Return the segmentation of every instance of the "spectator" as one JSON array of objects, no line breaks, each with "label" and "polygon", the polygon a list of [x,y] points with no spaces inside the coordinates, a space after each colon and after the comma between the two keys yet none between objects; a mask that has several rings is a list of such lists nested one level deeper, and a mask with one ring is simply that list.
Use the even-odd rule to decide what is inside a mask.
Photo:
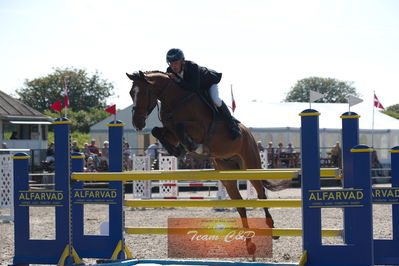
[{"label": "spectator", "polygon": [[271,140],[269,143],[268,141],[268,146],[266,147],[268,160],[268,167],[274,167],[274,152],[273,143]]},{"label": "spectator", "polygon": [[271,142],[268,142],[268,145],[266,149],[268,152],[269,153],[271,154],[274,153],[273,142],[269,141]]},{"label": "spectator", "polygon": [[[376,150],[374,148],[371,155],[371,165],[372,171],[376,174],[372,176],[383,176],[383,174],[382,170],[379,169],[382,168],[382,164],[379,161]],[[380,170],[375,170],[378,169]]]},{"label": "spectator", "polygon": [[293,146],[292,147],[292,143],[288,143],[287,148],[286,146],[285,152],[286,160],[284,160],[284,161],[288,168],[294,168],[298,167],[299,160],[299,156],[296,152]]},{"label": "spectator", "polygon": [[278,146],[275,151],[276,154],[279,154],[284,153],[283,144],[281,141],[278,145]]},{"label": "spectator", "polygon": [[376,150],[374,149],[373,148],[371,159],[372,164],[372,168],[382,168],[382,165],[379,161]]},{"label": "spectator", "polygon": [[109,160],[109,142],[107,140],[103,142],[103,146],[101,150],[101,155],[102,159],[106,160],[108,164]]},{"label": "spectator", "polygon": [[3,142],[2,145],[2,149],[8,149],[7,143]]},{"label": "spectator", "polygon": [[331,151],[331,158],[333,166],[341,168],[342,156],[342,152],[341,150],[339,141],[337,141],[335,145]]},{"label": "spectator", "polygon": [[79,148],[76,140],[75,139],[72,143],[72,147],[71,148],[72,152],[78,152],[79,153],[80,152],[80,148]]},{"label": "spectator", "polygon": [[90,146],[89,144],[88,147],[90,151],[90,153],[98,155],[100,155],[100,153],[98,147],[96,145],[96,140],[94,139],[92,139],[91,142]]},{"label": "spectator", "polygon": [[88,143],[84,143],[84,148],[82,150],[83,154],[84,152],[85,158],[87,160],[91,153],[89,147],[88,149],[89,144]]},{"label": "spectator", "polygon": [[44,159],[48,162],[54,162],[55,160],[55,154],[54,147],[54,143],[50,143],[46,152],[46,159]]},{"label": "spectator", "polygon": [[130,146],[128,142],[126,140],[123,144],[123,166],[124,170],[131,170],[132,166],[131,155]]},{"label": "spectator", "polygon": [[87,172],[96,172],[96,164],[93,158],[94,157],[89,156],[87,159],[86,164],[86,166],[84,171]]},{"label": "spectator", "polygon": [[285,151],[286,153],[290,153],[290,154],[295,152],[295,150],[292,145],[292,143],[288,143],[288,144]]},{"label": "spectator", "polygon": [[158,156],[158,151],[160,147],[159,148],[159,143],[158,141],[154,141],[156,142],[154,143],[149,146],[148,147],[146,151],[145,152],[146,155],[150,156],[151,160],[153,160],[157,158]]},{"label": "spectator", "polygon": [[257,141],[258,150],[261,152],[263,152],[265,149],[262,144],[262,141]]},{"label": "spectator", "polygon": [[102,172],[108,171],[109,167],[107,162],[102,156],[100,162],[100,163],[97,169],[97,171]]}]

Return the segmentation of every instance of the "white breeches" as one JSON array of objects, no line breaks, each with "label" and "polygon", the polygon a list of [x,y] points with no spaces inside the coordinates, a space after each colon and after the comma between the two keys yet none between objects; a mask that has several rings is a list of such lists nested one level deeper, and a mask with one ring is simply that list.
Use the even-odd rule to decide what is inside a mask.
[{"label": "white breeches", "polygon": [[212,100],[217,107],[220,107],[222,105],[222,101],[219,96],[218,88],[218,84],[213,84],[210,88],[210,96]]}]

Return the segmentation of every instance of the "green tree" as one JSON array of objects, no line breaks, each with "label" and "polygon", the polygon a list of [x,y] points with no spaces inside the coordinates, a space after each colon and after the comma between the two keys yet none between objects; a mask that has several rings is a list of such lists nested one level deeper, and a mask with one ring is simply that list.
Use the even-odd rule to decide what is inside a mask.
[{"label": "green tree", "polygon": [[385,111],[381,111],[385,114],[388,115],[397,119],[399,119],[399,104],[397,104],[387,107]]},{"label": "green tree", "polygon": [[396,105],[392,105],[386,108],[388,109],[385,110],[390,111],[391,111],[399,114],[399,104],[394,104]]},{"label": "green tree", "polygon": [[360,97],[356,90],[353,86],[353,82],[341,81],[331,78],[310,77],[298,81],[291,89],[284,100],[286,102],[309,102],[309,90],[316,91],[320,93],[325,94],[324,98],[319,100],[319,102],[328,103],[346,103],[349,101],[347,99],[349,95]]},{"label": "green tree", "polygon": [[55,102],[61,100],[63,96],[64,81],[66,78],[69,91],[68,96],[69,96],[70,106],[73,110],[88,111],[92,109],[92,108],[101,109],[105,108],[107,98],[113,95],[113,84],[104,79],[102,79],[97,71],[94,74],[90,75],[84,69],[68,68],[55,68],[53,73],[51,73],[46,76],[37,78],[30,80],[25,80],[24,86],[16,91],[17,94],[20,100],[37,110],[43,112],[49,109],[49,106]]}]

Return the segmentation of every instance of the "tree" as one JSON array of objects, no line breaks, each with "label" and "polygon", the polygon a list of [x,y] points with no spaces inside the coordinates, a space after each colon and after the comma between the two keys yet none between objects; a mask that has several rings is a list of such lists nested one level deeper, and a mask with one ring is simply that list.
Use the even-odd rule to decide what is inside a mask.
[{"label": "tree", "polygon": [[316,91],[320,93],[325,94],[324,98],[319,100],[319,102],[330,103],[346,103],[349,101],[347,99],[349,95],[360,97],[356,90],[353,86],[353,82],[341,81],[331,78],[310,77],[298,81],[292,89],[288,93],[284,101],[289,102],[309,102],[309,90]]},{"label": "tree", "polygon": [[53,73],[51,73],[44,77],[36,78],[32,80],[25,80],[24,86],[16,91],[20,100],[35,109],[42,112],[49,109],[49,106],[55,102],[62,99],[64,84],[64,79],[66,79],[69,91],[70,108],[77,111],[88,111],[93,108],[102,109],[106,106],[106,99],[113,95],[113,85],[104,79],[100,78],[99,74],[96,70],[95,74],[90,75],[83,69],[67,68],[63,69],[59,68],[55,68]]},{"label": "tree", "polygon": [[388,109],[385,110],[390,111],[391,111],[395,113],[399,114],[399,104],[394,104],[396,105],[392,105],[386,108]]},{"label": "tree", "polygon": [[397,119],[399,119],[399,104],[397,104],[387,107],[385,111],[381,111],[385,114],[388,115]]}]

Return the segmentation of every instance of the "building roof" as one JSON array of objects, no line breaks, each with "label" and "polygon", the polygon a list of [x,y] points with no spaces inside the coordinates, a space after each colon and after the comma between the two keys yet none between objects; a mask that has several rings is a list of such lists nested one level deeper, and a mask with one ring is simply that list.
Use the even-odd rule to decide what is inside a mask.
[{"label": "building roof", "polygon": [[29,106],[18,100],[8,95],[0,90],[0,119],[4,119],[27,120],[42,120],[51,121],[51,119],[47,116]]},{"label": "building roof", "polygon": [[[306,109],[309,109],[309,103],[288,102],[280,103],[269,103],[258,101],[254,102],[238,102],[234,116],[248,127],[255,128],[300,128],[300,118],[299,113]],[[333,129],[342,129],[342,122],[341,115],[349,111],[349,105],[344,103],[312,103],[311,108],[322,114],[319,117],[319,124],[320,128]],[[373,111],[373,107],[372,102],[363,102],[359,104],[351,107],[351,112],[355,112],[360,115],[359,124],[359,129],[372,129]],[[399,130],[399,120],[380,112],[377,108],[374,112],[374,129],[381,130]]]}]

